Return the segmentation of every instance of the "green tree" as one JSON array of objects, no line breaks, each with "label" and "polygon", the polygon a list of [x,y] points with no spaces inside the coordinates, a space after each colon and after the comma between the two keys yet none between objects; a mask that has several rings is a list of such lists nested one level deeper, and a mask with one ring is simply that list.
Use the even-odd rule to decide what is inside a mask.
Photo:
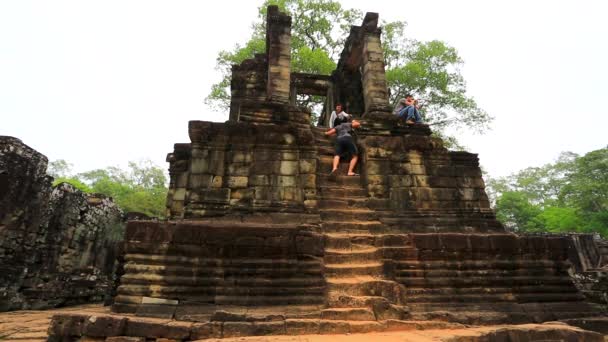
[{"label": "green tree", "polygon": [[79,174],[79,178],[83,179],[90,186],[91,192],[100,193],[112,197],[117,204],[124,210],[128,212],[130,211],[139,212],[152,216],[163,217],[165,210],[165,203],[167,190],[166,183],[166,178],[163,170],[157,167],[150,161],[144,161],[139,163],[129,162],[128,166],[128,170],[123,170],[117,167],[109,167],[105,169],[99,169],[86,172]]},{"label": "green tree", "polygon": [[115,166],[93,170],[73,175],[71,173],[71,164],[62,159],[50,163],[49,172],[58,177],[53,181],[54,186],[63,182],[69,183],[84,192],[91,193],[99,193],[113,198],[114,202],[127,212],[140,212],[150,216],[164,217],[167,189],[165,172],[150,161],[129,162],[127,171]]},{"label": "green tree", "polygon": [[537,220],[537,216],[543,211],[538,206],[531,203],[530,202],[525,193],[514,191],[508,191],[501,194],[496,203],[497,218],[509,229],[513,231],[537,231],[542,229],[542,225]]},{"label": "green tree", "polygon": [[47,174],[55,178],[67,178],[71,177],[72,169],[73,165],[65,160],[63,159],[60,159],[49,162],[47,169]]},{"label": "green tree", "polygon": [[608,236],[608,147],[579,156],[570,152],[562,153],[556,162],[537,167],[527,168],[511,176],[488,180],[488,192],[496,201],[497,218],[509,228],[516,230],[530,231],[571,232],[598,232],[604,236]]},{"label": "green tree", "polygon": [[[492,119],[486,112],[479,108],[474,99],[466,95],[466,85],[459,69],[463,62],[455,49],[440,41],[422,42],[407,38],[405,32],[406,22],[383,22],[383,45],[388,86],[391,92],[390,99],[395,105],[400,98],[409,93],[422,99],[425,105],[422,111],[426,121],[435,126],[435,130],[442,130],[448,127],[460,128],[464,127],[479,131],[486,130]],[[271,4],[277,5],[292,16],[292,72],[305,72],[328,75],[335,69],[337,60],[350,30],[351,25],[360,24],[363,14],[357,10],[343,8],[339,2],[331,0],[267,0],[260,6],[258,20],[253,26],[253,33],[244,45],[236,45],[232,51],[220,51],[217,60],[217,69],[222,73],[222,79],[212,87],[206,103],[220,110],[228,110],[229,104],[230,66],[265,51],[264,22],[267,6]],[[319,103],[319,98],[309,97],[301,99],[300,105],[314,106]]]}]

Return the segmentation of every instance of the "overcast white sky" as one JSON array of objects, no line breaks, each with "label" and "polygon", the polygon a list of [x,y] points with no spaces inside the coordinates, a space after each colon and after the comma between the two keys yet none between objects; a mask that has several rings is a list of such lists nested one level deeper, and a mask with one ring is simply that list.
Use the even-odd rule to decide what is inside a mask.
[{"label": "overcast white sky", "polygon": [[[203,103],[211,85],[220,76],[214,68],[218,51],[246,41],[261,1],[42,1],[2,0],[0,4],[0,135],[16,136],[53,160],[65,159],[74,164],[77,172],[113,165],[125,166],[128,160],[150,159],[165,168],[164,157],[176,142],[188,142],[187,120],[225,121],[228,114],[214,112]],[[473,152],[478,153],[482,164],[492,176],[502,176],[526,167],[551,162],[563,150],[581,154],[607,146],[608,115],[605,102],[608,78],[608,1],[438,1],[342,0],[343,6],[380,13],[382,19],[408,21],[407,35],[419,40],[442,40],[457,48],[465,63],[463,70],[470,94],[496,119],[491,131],[479,137],[462,131],[456,135]]]}]

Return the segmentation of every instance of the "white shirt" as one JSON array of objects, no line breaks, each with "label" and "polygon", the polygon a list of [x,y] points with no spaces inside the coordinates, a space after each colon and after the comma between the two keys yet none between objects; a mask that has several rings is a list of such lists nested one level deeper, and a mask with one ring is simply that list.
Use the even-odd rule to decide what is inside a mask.
[{"label": "white shirt", "polygon": [[330,116],[329,127],[332,128],[334,127],[334,122],[335,120],[338,116],[348,118],[346,119],[350,119],[351,115],[343,111],[338,114],[334,111],[333,111]]}]

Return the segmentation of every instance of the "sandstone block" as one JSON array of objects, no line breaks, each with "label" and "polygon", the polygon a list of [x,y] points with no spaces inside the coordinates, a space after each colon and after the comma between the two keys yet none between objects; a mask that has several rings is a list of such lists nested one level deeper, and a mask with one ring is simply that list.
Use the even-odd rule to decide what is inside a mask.
[{"label": "sandstone block", "polygon": [[309,173],[311,174],[316,172],[317,166],[317,161],[314,159],[301,159],[299,162],[299,173]]},{"label": "sandstone block", "polygon": [[248,182],[249,178],[245,176],[228,176],[226,180],[227,182],[227,186],[232,189],[245,188],[248,186]]},{"label": "sandstone block", "polygon": [[250,172],[251,166],[251,164],[247,163],[233,163],[229,165],[228,166],[227,174],[233,176],[248,176]]},{"label": "sandstone block", "polygon": [[412,177],[407,175],[390,175],[389,177],[388,175],[389,185],[391,187],[408,187],[413,186],[413,184]]},{"label": "sandstone block", "polygon": [[140,320],[131,317],[126,324],[125,335],[138,337],[153,338],[166,338],[180,340],[190,339],[190,328],[192,327],[192,323],[186,322],[155,322]]},{"label": "sandstone block", "polygon": [[369,175],[367,178],[367,183],[370,185],[381,185],[386,183],[387,181],[387,177],[383,175]]},{"label": "sandstone block", "polygon": [[288,176],[291,175],[295,175],[297,174],[299,169],[299,165],[298,161],[286,160],[280,161],[280,165],[279,174]]},{"label": "sandstone block", "polygon": [[[204,188],[210,187],[212,183],[214,177],[212,175],[206,174],[192,174],[190,175],[186,174],[185,175],[190,177],[188,177],[188,184],[189,188],[193,189]],[[181,187],[177,186],[175,186],[179,188]]]},{"label": "sandstone block", "polygon": [[247,188],[249,189],[236,189],[231,191],[231,199],[236,200],[248,200],[253,198],[253,191],[255,190]]},{"label": "sandstone block", "polygon": [[85,324],[89,317],[84,315],[74,315],[62,314],[60,315],[54,315],[49,326],[48,332],[50,336],[54,336],[59,338],[65,336],[78,337],[82,336],[84,329]]},{"label": "sandstone block", "polygon": [[250,163],[253,159],[252,155],[253,156],[251,152],[239,151],[232,151],[231,161],[234,163]]},{"label": "sandstone block", "polygon": [[202,324],[196,323],[192,326],[190,339],[193,340],[205,339],[216,338],[222,338],[222,322],[210,322],[208,323],[204,323]]},{"label": "sandstone block", "polygon": [[147,340],[143,337],[142,337],[122,336],[114,336],[110,337],[106,337],[105,341],[110,342],[144,342]]},{"label": "sandstone block", "polygon": [[389,173],[390,169],[390,165],[388,160],[369,160],[365,165],[366,170],[368,175],[385,175]]},{"label": "sandstone block", "polygon": [[320,323],[319,334],[346,334],[350,333],[350,326],[348,322],[340,321],[335,321],[322,320]]},{"label": "sandstone block", "polygon": [[299,175],[299,186],[303,188],[316,188],[316,175],[314,174],[305,174],[303,175]]},{"label": "sandstone block", "polygon": [[199,174],[210,173],[209,166],[209,160],[206,158],[193,158],[190,163],[190,173],[193,174]]},{"label": "sandstone block", "polygon": [[286,325],[286,333],[289,335],[297,335],[316,334],[320,333],[320,320],[296,319],[288,319],[285,321]]},{"label": "sandstone block", "polygon": [[127,320],[126,318],[122,318],[110,316],[90,316],[85,322],[84,326],[83,335],[91,337],[100,337],[117,336],[124,335]]},{"label": "sandstone block", "polygon": [[147,304],[142,304],[137,307],[136,315],[144,317],[166,318],[168,319],[173,318],[176,309],[176,305]]}]

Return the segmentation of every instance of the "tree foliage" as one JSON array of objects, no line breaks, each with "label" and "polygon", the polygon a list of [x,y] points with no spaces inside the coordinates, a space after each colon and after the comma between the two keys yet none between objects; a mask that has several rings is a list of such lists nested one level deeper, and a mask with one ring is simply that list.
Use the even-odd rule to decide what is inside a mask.
[{"label": "tree foliage", "polygon": [[162,217],[164,215],[167,190],[165,173],[162,169],[154,165],[151,161],[129,162],[127,170],[112,166],[102,169],[98,169],[72,175],[71,168],[62,167],[70,164],[61,159],[48,164],[56,166],[48,169],[56,176],[53,185],[63,182],[67,182],[84,192],[103,194],[110,197],[126,212],[140,212],[150,216]]},{"label": "tree foliage", "polygon": [[508,177],[488,180],[488,193],[495,199],[497,216],[507,227],[517,231],[586,232],[598,232],[608,237],[608,147],[579,156],[570,152],[562,153],[556,162],[541,166],[528,168]]},{"label": "tree foliage", "polygon": [[[463,61],[456,49],[440,41],[421,42],[408,38],[405,31],[407,25],[404,21],[389,22],[383,21],[382,26],[387,83],[391,93],[390,100],[394,106],[408,92],[425,102],[422,112],[425,120],[440,131],[448,127],[457,128],[465,127],[479,132],[487,129],[492,118],[478,106],[474,99],[466,95],[466,84],[460,72]],[[205,102],[218,110],[228,110],[230,98],[229,92],[231,65],[240,63],[244,60],[265,51],[265,18],[268,5],[273,4],[292,15],[292,71],[329,75],[334,69],[352,25],[359,25],[364,15],[358,10],[344,8],[339,2],[332,0],[266,0],[259,8],[259,18],[253,25],[253,33],[244,45],[237,44],[231,51],[220,51],[217,58],[217,67],[223,78],[213,86]],[[307,97],[299,100],[300,105],[314,106],[320,102],[319,98]]]}]

